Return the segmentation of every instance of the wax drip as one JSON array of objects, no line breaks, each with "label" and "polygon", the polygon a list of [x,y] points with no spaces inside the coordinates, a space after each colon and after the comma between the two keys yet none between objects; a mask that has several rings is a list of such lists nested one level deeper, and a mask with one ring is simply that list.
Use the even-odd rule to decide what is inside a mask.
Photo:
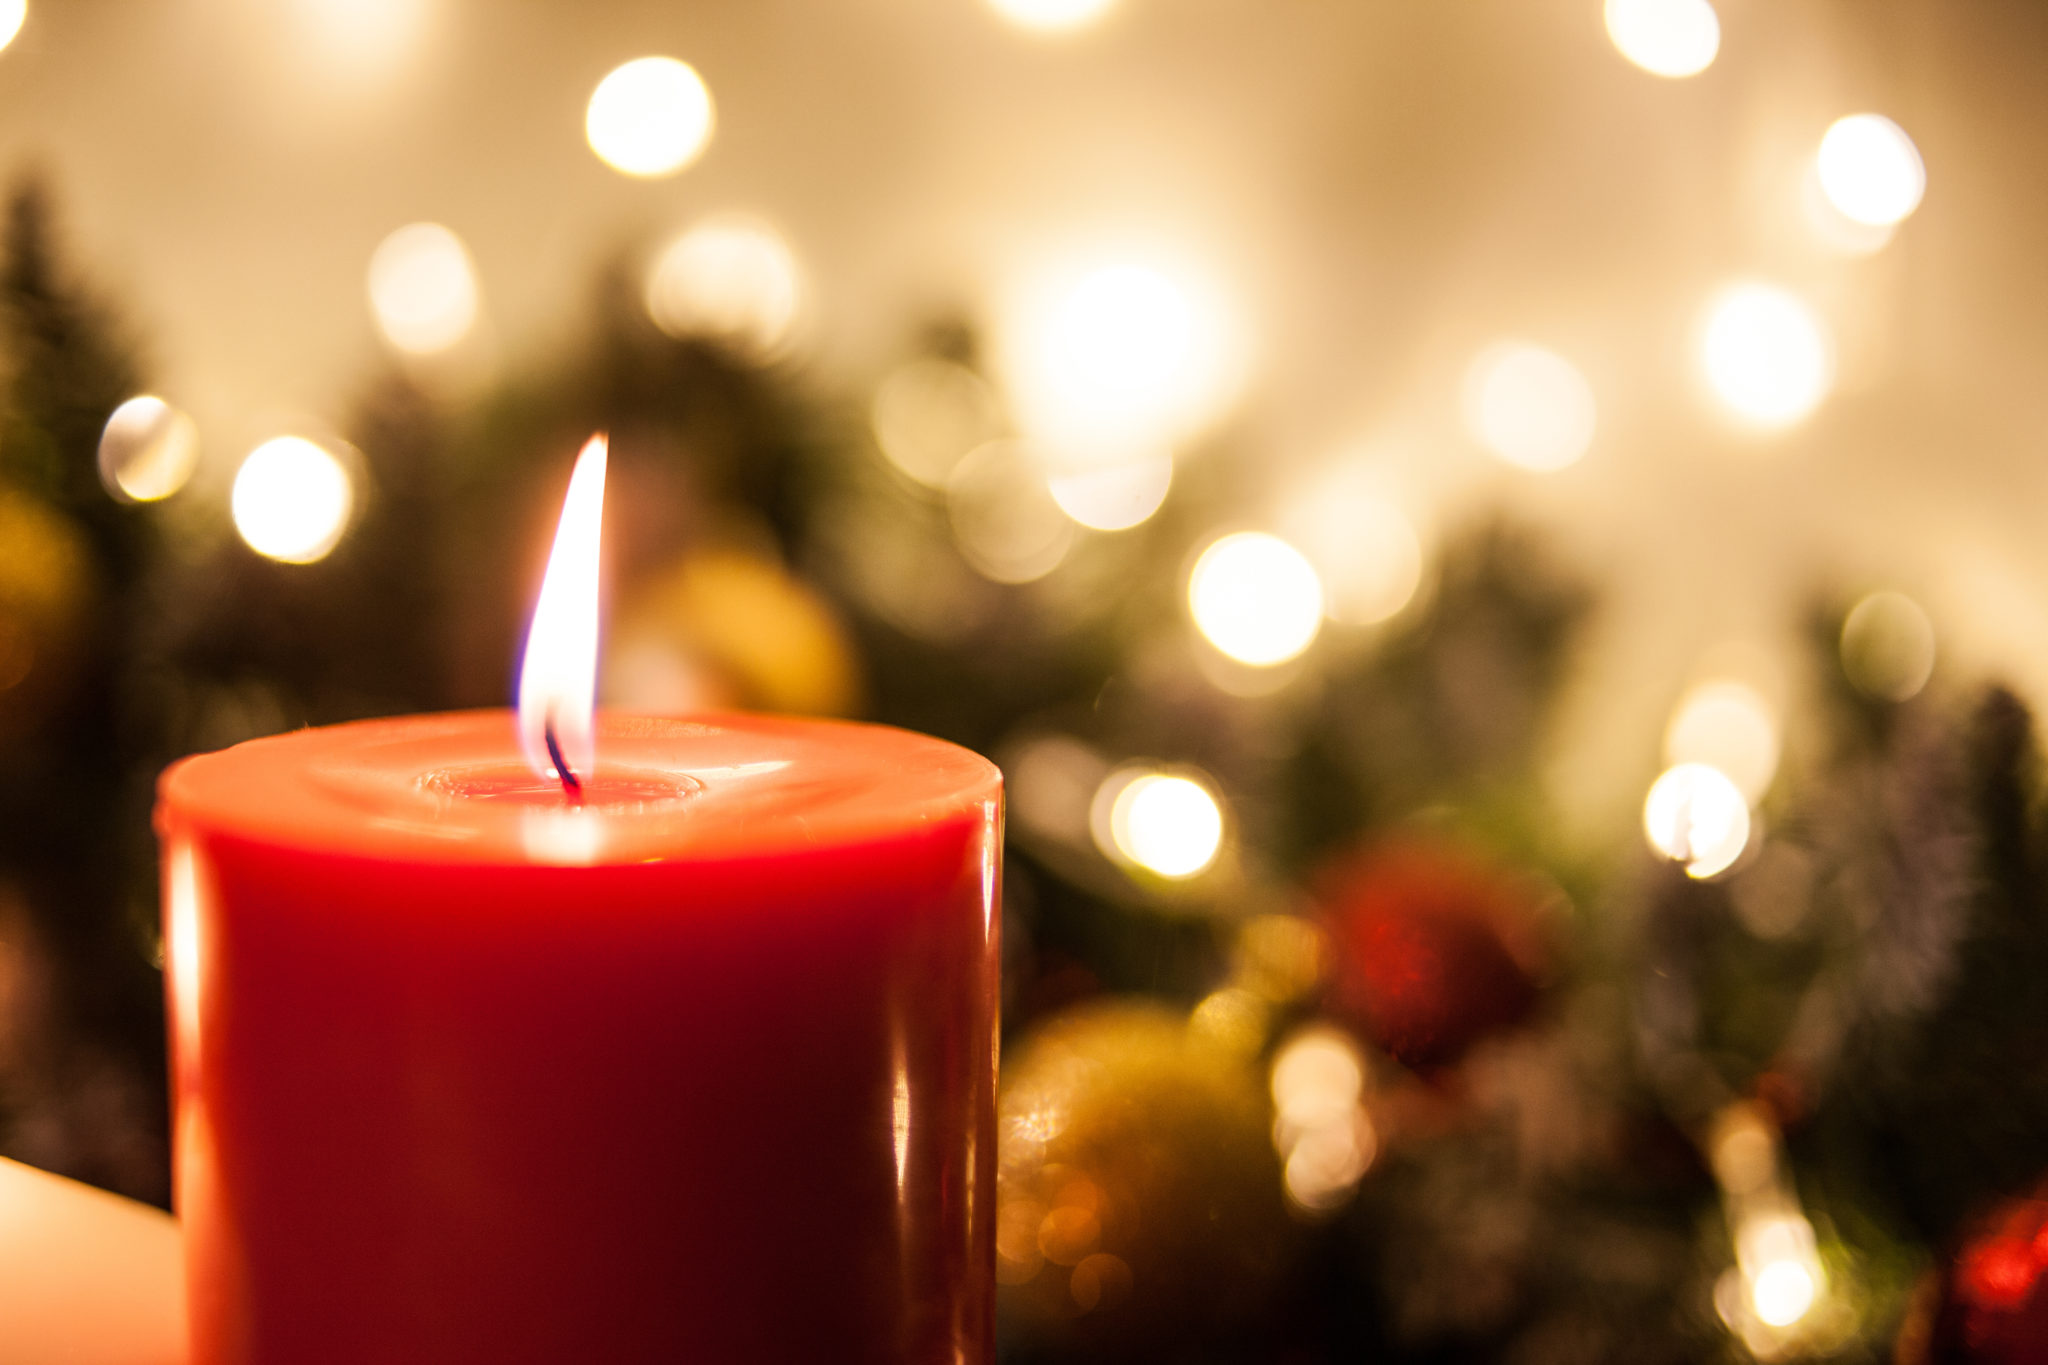
[{"label": "wax drip", "polygon": [[551,707],[544,722],[544,742],[550,758],[565,789],[571,796],[580,801],[583,793],[583,783],[567,762],[557,736],[553,709]]}]

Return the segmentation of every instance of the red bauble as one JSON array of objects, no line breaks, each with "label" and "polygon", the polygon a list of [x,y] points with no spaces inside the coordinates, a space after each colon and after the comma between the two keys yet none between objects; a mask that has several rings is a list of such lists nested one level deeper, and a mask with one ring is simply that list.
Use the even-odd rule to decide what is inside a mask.
[{"label": "red bauble", "polygon": [[1411,836],[1385,842],[1335,864],[1321,879],[1321,900],[1337,952],[1331,1004],[1351,1016],[1378,1046],[1408,1066],[1425,1072],[1454,1063],[1478,1041],[1525,1021],[1537,1004],[1543,970],[1538,898],[1529,879],[1512,874],[1466,846],[1445,839]]},{"label": "red bauble", "polygon": [[1923,1351],[1901,1351],[1902,1359],[1917,1359],[1929,1365],[2048,1365],[2048,1185],[1998,1207],[1965,1244],[1945,1275]]}]

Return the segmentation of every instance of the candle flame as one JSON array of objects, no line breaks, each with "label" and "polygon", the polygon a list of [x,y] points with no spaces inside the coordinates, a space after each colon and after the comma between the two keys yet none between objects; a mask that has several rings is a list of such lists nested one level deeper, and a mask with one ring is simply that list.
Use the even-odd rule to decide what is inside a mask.
[{"label": "candle flame", "polygon": [[574,468],[526,642],[518,689],[518,726],[522,750],[534,773],[558,781],[575,793],[594,766],[593,710],[598,644],[598,596],[602,507],[607,457],[607,438],[599,433],[584,446]]}]

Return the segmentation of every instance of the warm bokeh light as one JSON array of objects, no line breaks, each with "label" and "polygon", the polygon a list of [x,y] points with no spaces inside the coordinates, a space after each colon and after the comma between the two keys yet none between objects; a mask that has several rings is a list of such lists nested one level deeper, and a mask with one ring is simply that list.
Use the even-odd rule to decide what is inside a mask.
[{"label": "warm bokeh light", "polygon": [[299,436],[282,436],[262,443],[245,458],[235,478],[231,496],[231,515],[238,533],[251,548],[267,557],[287,563],[310,563],[325,557],[338,543],[353,508],[354,494],[349,472],[335,455],[315,442]]},{"label": "warm bokeh light", "polygon": [[1840,644],[1843,667],[1852,684],[1867,695],[1894,703],[1907,700],[1919,693],[1930,679],[1937,655],[1933,624],[1921,606],[1905,594],[1889,590],[1872,593],[1859,601],[1845,617]]},{"label": "warm bokeh light", "polygon": [[893,465],[920,484],[940,488],[965,455],[997,435],[1001,426],[1001,407],[992,389],[972,370],[947,360],[933,358],[909,362],[890,373],[878,388],[871,409],[871,426],[880,449]]},{"label": "warm bokeh light", "polygon": [[1281,522],[1289,542],[1298,546],[1316,570],[1324,589],[1326,614],[1331,620],[1352,625],[1371,625],[1393,618],[1415,599],[1424,578],[1424,551],[1413,521],[1383,489],[1373,469],[1356,461],[1332,466],[1297,490]]},{"label": "warm bokeh light", "polygon": [[668,56],[650,56],[627,62],[609,73],[594,90],[586,111],[586,134],[590,147],[603,161],[625,174],[641,177],[660,177],[678,172],[699,157],[711,138],[714,120],[713,105],[708,89],[693,67]]},{"label": "warm bokeh light", "polygon": [[1844,117],[1833,124],[1823,137],[1815,160],[1819,183],[1832,205],[1850,220],[1872,227],[1887,227],[1903,220],[1917,209],[1926,188],[1925,168],[1915,144],[1897,124],[1879,114],[1867,113]]},{"label": "warm bokeh light", "polygon": [[1860,258],[1873,255],[1889,244],[1896,235],[1895,224],[1873,225],[1857,221],[1845,215],[1829,197],[1821,182],[1817,165],[1810,164],[1800,181],[1800,206],[1805,223],[1815,240],[1830,251],[1843,256]]},{"label": "warm bokeh light", "polygon": [[1700,356],[1706,380],[1714,394],[1736,416],[1759,427],[1776,428],[1792,425],[1810,414],[1826,395],[1833,381],[1832,345],[1821,322],[1804,302],[1786,290],[1760,283],[1744,283],[1727,288],[1711,305],[1701,337]]},{"label": "warm bokeh light", "polygon": [[154,395],[142,395],[128,400],[115,409],[104,427],[98,449],[98,465],[103,484],[116,498],[137,502],[156,501],[177,493],[187,482],[197,466],[199,447],[197,428],[190,417]]},{"label": "warm bokeh light", "polygon": [[1700,763],[1683,763],[1666,770],[1652,786],[1644,806],[1644,831],[1652,847],[1663,856],[1684,864],[1689,875],[1703,879],[1717,875],[1737,862],[1749,840],[1751,821],[1747,802],[1733,781],[1715,768]]},{"label": "warm bokeh light", "polygon": [[1233,396],[1233,330],[1222,307],[1190,276],[1157,263],[1124,259],[1036,276],[1019,284],[1005,305],[1000,336],[1006,380],[1020,426],[1065,465],[1116,464],[1155,454],[1214,418]]},{"label": "warm bokeh light", "polygon": [[757,360],[771,360],[784,352],[792,339],[804,300],[801,272],[793,251],[779,234],[765,223],[734,216],[714,218],[696,225],[671,242],[655,260],[644,290],[648,314],[663,331],[674,337],[697,335],[719,338]]},{"label": "warm bokeh light", "polygon": [[1667,78],[1689,77],[1703,71],[1714,61],[1720,46],[1720,24],[1710,0],[1605,0],[1605,24],[1611,40],[1622,55],[1642,69]]},{"label": "warm bokeh light", "polygon": [[13,41],[25,21],[27,14],[27,0],[0,0],[0,50],[4,50]]},{"label": "warm bokeh light", "polygon": [[1214,862],[1223,844],[1222,804],[1206,784],[1190,776],[1140,769],[1124,769],[1110,775],[1097,792],[1091,824],[1099,847],[1111,858],[1167,878],[1184,879],[1204,871]]},{"label": "warm bokeh light", "polygon": [[547,739],[550,728],[573,775],[590,775],[594,766],[594,712],[599,633],[599,596],[603,501],[608,459],[607,438],[596,434],[584,445],[573,468],[522,657],[517,699],[518,727],[522,751],[532,771],[544,779],[570,781],[570,775],[559,772]]},{"label": "warm bokeh light", "polygon": [[1315,569],[1302,554],[1280,538],[1261,532],[1242,532],[1222,537],[1203,550],[1190,575],[1188,597],[1196,628],[1218,651],[1242,663],[1263,667],[1287,662],[1306,650],[1319,632],[1324,610],[1323,589]]},{"label": "warm bokeh light", "polygon": [[1811,1272],[1801,1262],[1787,1259],[1772,1262],[1762,1267],[1751,1283],[1752,1303],[1758,1319],[1770,1326],[1780,1328],[1792,1325],[1809,1311],[1817,1297],[1817,1286]]},{"label": "warm bokeh light", "polygon": [[1666,729],[1665,757],[1668,764],[1705,764],[1728,777],[1748,801],[1754,801],[1768,789],[1778,766],[1780,743],[1775,709],[1757,689],[1738,680],[1718,679],[1696,685],[1679,702]]},{"label": "warm bokeh light", "polygon": [[1377,1134],[1361,1102],[1366,1076],[1364,1059],[1356,1043],[1335,1028],[1312,1027],[1294,1035],[1276,1052],[1269,1081],[1275,1108],[1273,1142],[1283,1162],[1283,1186],[1291,1202],[1300,1210],[1315,1214],[1334,1208],[1346,1200],[1377,1154]]},{"label": "warm bokeh light", "polygon": [[1563,468],[1582,458],[1591,442],[1596,424],[1596,404],[1589,384],[1573,364],[1551,350],[1521,342],[1502,342],[1483,350],[1468,369],[1463,392],[1463,411],[1468,430],[1485,447],[1507,463],[1543,473]]},{"label": "warm bokeh light", "polygon": [[1160,455],[1115,465],[1083,468],[1069,472],[1051,471],[1047,488],[1060,509],[1081,526],[1101,531],[1117,531],[1137,526],[1151,517],[1163,503],[1172,482],[1173,464],[1171,457]]},{"label": "warm bokeh light", "polygon": [[1044,32],[1059,32],[1080,29],[1098,21],[1114,7],[1116,0],[989,0],[994,9],[1007,20],[1026,29]]},{"label": "warm bokeh light", "polygon": [[958,548],[974,568],[993,581],[1015,584],[1042,578],[1061,562],[1074,540],[1073,524],[1049,492],[1041,462],[1020,442],[998,441],[981,446],[960,462],[946,481],[948,516]]},{"label": "warm bokeh light", "polygon": [[446,350],[461,341],[472,328],[478,311],[478,286],[471,257],[459,237],[441,224],[422,222],[402,227],[387,236],[372,255],[368,273],[368,292],[374,316],[384,337],[397,349],[414,354],[430,354]]}]

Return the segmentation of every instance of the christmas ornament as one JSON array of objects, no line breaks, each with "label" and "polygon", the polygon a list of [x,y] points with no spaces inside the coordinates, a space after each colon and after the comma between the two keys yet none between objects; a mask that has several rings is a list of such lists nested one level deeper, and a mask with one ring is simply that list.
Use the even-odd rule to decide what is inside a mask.
[{"label": "christmas ornament", "polygon": [[1980,1223],[1947,1268],[1930,1279],[1900,1335],[1899,1365],[2048,1365],[2048,1183],[2025,1196],[2005,1202]]},{"label": "christmas ornament", "polygon": [[1536,1006],[1545,957],[1538,922],[1540,903],[1533,889],[1468,848],[1445,840],[1410,836],[1383,843],[1332,867],[1323,878],[1320,898],[1336,948],[1332,1005],[1356,1019],[1368,1038],[1404,1064],[1426,1072],[1455,1062],[1480,1040],[1524,1021]]},{"label": "christmas ornament", "polygon": [[1271,1111],[1259,1076],[1246,1059],[1190,1030],[1186,1016],[1155,1005],[1119,1001],[1087,1005],[1057,1016],[1027,1039],[1010,1066],[1002,1101],[998,1225],[998,1271],[1009,1319],[1028,1334],[1084,1354],[1191,1339],[1245,1320],[1261,1306],[1284,1268],[1292,1233],[1270,1140]]}]

